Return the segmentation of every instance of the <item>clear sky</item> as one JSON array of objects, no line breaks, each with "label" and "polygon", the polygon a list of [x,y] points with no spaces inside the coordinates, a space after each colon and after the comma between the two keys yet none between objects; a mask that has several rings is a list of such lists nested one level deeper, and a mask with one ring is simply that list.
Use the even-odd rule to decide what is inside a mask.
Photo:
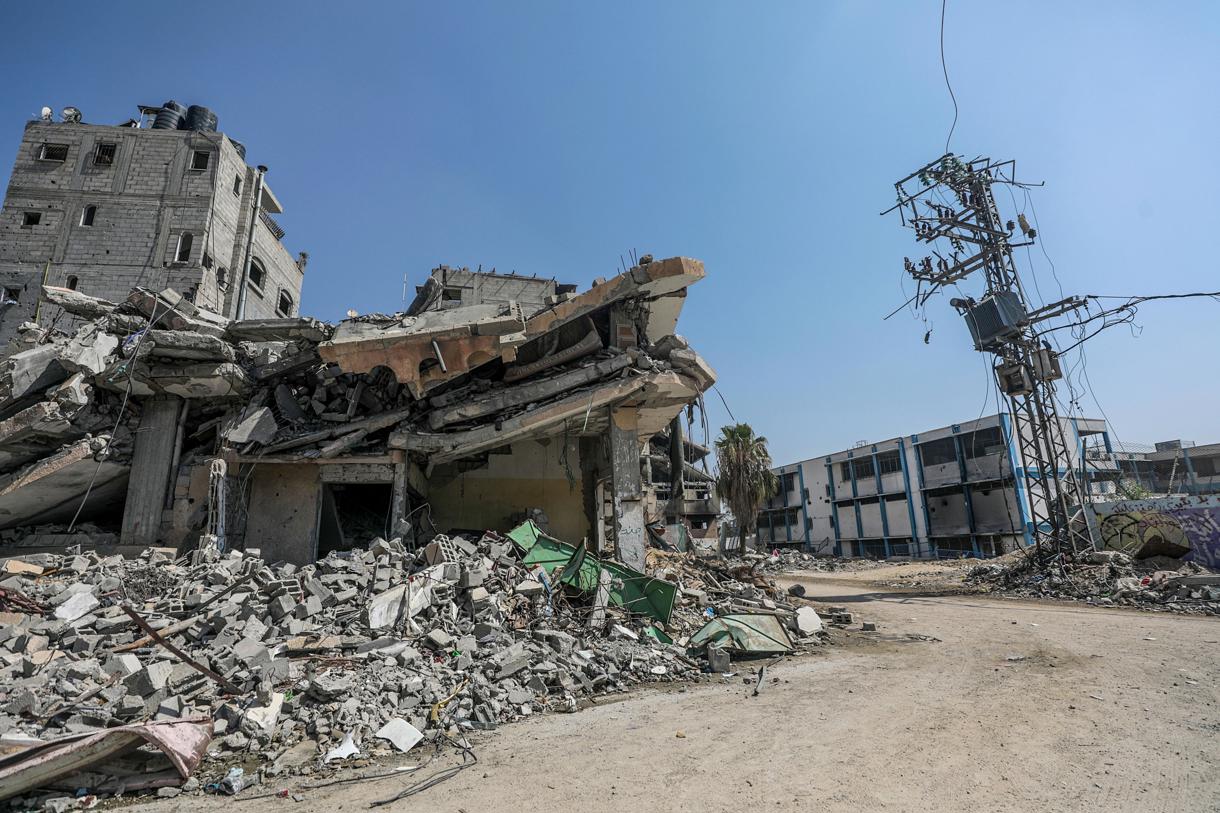
[{"label": "clear sky", "polygon": [[[769,437],[777,463],[977,417],[989,386],[984,360],[970,349],[967,329],[943,299],[930,305],[931,341],[910,314],[881,319],[902,302],[902,257],[919,253],[910,233],[877,214],[893,201],[892,181],[941,154],[952,115],[938,52],[939,1],[750,3],[687,2],[523,3],[156,3],[65,4],[50,18],[43,4],[10,3],[0,28],[0,164],[7,173],[24,125],[44,105],[81,107],[88,122],[120,123],[142,105],[173,99],[213,107],[223,131],[244,142],[283,204],[288,249],[311,253],[301,310],[323,318],[401,308],[404,274],[413,287],[439,263],[551,276],[585,286],[596,276],[612,276],[628,251],[701,258],[709,277],[691,290],[679,329],[719,372],[719,387],[734,415]],[[1214,240],[1220,218],[1220,47],[1220,6],[1214,3],[1080,2],[985,3],[949,0],[945,57],[962,112],[951,145],[959,153],[1017,158],[1020,176],[1047,184],[1033,193],[1043,241],[1066,293],[1140,294],[1220,289]],[[1220,442],[1220,306],[1208,299],[1144,305],[1138,337],[1119,326],[1090,341],[1087,372],[1096,396],[1123,442],[1181,438]],[[1048,298],[1060,298],[1046,259],[1037,251],[1020,261]],[[713,429],[729,419],[717,396],[708,396]],[[1086,395],[1084,413],[1099,414]]]}]

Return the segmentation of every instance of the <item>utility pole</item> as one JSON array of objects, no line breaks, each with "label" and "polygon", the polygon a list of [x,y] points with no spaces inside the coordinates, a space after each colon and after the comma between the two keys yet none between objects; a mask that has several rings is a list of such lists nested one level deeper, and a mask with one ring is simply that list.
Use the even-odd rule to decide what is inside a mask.
[{"label": "utility pole", "polygon": [[1001,218],[991,188],[997,184],[1021,186],[1015,179],[1015,162],[978,158],[968,162],[948,153],[896,182],[897,202],[887,213],[897,209],[904,225],[914,230],[918,242],[928,245],[932,253],[917,262],[905,257],[905,269],[918,287],[913,301],[922,307],[933,294],[980,271],[985,279],[985,289],[979,301],[962,293],[949,302],[965,318],[977,351],[992,354],[997,382],[1009,400],[1015,436],[1024,472],[1036,548],[1052,553],[1092,550],[1093,542],[1088,522],[1072,528],[1071,506],[1084,506],[1084,489],[1072,463],[1063,425],[1056,410],[1054,381],[1063,378],[1057,354],[1033,326],[1083,307],[1085,300],[1074,296],[1036,309],[1030,306],[1013,260],[1013,248],[1032,244],[1037,236],[1022,214],[1017,217],[1024,242],[1011,243],[1019,225]]}]

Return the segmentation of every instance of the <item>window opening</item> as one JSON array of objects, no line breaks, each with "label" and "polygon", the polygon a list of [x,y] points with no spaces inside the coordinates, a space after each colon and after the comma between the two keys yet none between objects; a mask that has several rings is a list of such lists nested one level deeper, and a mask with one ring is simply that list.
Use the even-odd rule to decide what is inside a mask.
[{"label": "window opening", "polygon": [[30,227],[39,225],[41,218],[41,212],[24,212],[22,222],[23,227]]},{"label": "window opening", "polygon": [[113,165],[117,152],[117,143],[98,143],[95,148],[93,158],[93,164],[96,166],[108,166]]},{"label": "window opening", "polygon": [[43,161],[62,162],[67,161],[69,146],[65,144],[42,143],[37,160]]},{"label": "window opening", "polygon": [[175,261],[182,263],[189,262],[191,251],[193,244],[193,235],[188,232],[183,232],[179,237],[177,248],[175,254]]},{"label": "window opening", "polygon": [[93,227],[97,210],[97,205],[88,205],[83,208],[80,221],[80,225],[84,227]]},{"label": "window opening", "polygon": [[265,270],[261,262],[256,258],[252,258],[250,263],[249,278],[250,284],[256,288],[262,290],[265,279]]},{"label": "window opening", "polygon": [[211,154],[207,151],[193,151],[191,169],[194,171],[204,171],[208,169]]}]

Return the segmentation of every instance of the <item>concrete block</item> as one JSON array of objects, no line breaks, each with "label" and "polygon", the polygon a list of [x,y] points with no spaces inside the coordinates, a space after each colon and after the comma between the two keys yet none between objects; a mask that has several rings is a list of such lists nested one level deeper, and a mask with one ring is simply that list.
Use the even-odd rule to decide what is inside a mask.
[{"label": "concrete block", "polygon": [[173,668],[172,664],[166,661],[160,661],[151,664],[134,673],[130,674],[123,682],[131,692],[142,698],[147,698],[165,687]]}]

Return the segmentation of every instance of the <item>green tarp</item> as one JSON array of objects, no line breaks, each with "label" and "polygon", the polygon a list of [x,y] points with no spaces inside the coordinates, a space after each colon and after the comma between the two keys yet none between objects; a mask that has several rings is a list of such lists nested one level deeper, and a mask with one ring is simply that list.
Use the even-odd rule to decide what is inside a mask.
[{"label": "green tarp", "polygon": [[792,644],[780,619],[773,615],[740,613],[714,617],[690,638],[689,644],[690,650],[701,651],[707,644],[715,644],[727,650],[746,653],[767,654],[787,653],[792,651]]},{"label": "green tarp", "polygon": [[604,561],[587,552],[584,544],[574,547],[547,535],[531,521],[527,520],[509,533],[508,537],[525,553],[523,562],[527,565],[541,565],[549,575],[561,570],[560,581],[584,593],[596,594],[600,570],[606,570],[612,577],[609,592],[609,604],[649,616],[664,623],[669,623],[676,597],[676,584],[651,578],[618,562]]}]

